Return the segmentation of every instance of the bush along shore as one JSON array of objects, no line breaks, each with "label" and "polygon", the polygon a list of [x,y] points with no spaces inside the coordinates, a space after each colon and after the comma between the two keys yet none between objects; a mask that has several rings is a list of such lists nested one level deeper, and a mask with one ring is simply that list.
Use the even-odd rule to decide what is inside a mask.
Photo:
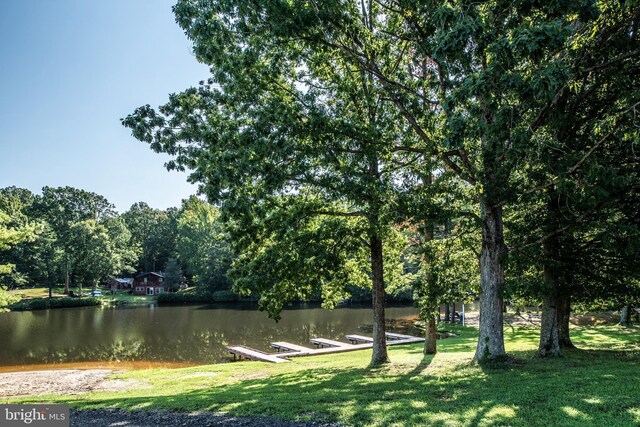
[{"label": "bush along shore", "polygon": [[256,298],[251,298],[243,297],[230,290],[223,290],[209,293],[187,292],[166,293],[160,294],[157,298],[158,304],[193,304],[225,302],[256,301]]},{"label": "bush along shore", "polygon": [[34,298],[24,299],[8,306],[9,309],[13,311],[22,311],[59,308],[90,306],[97,306],[101,304],[100,298],[90,297],[75,298],[71,297],[63,297],[61,298]]}]

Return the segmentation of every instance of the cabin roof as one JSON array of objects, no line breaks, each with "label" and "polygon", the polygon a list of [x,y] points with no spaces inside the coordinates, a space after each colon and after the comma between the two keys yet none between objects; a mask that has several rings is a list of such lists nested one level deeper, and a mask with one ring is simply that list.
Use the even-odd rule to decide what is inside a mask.
[{"label": "cabin roof", "polygon": [[137,278],[143,277],[149,275],[153,275],[164,278],[165,277],[164,273],[160,272],[143,272],[138,275]]}]

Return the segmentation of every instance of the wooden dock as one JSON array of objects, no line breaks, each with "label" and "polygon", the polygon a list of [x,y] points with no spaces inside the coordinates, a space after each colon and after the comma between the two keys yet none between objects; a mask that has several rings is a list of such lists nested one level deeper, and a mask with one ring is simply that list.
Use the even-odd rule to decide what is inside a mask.
[{"label": "wooden dock", "polygon": [[[373,347],[373,338],[360,335],[347,335],[346,338],[353,344],[322,338],[313,338],[309,341],[313,343],[319,348],[310,348],[295,344],[281,341],[271,343],[272,348],[277,349],[278,353],[267,353],[244,346],[231,346],[227,347],[228,351],[234,355],[234,359],[241,359],[252,360],[276,363],[289,362],[288,358],[347,352],[368,349]],[[399,345],[423,342],[424,338],[401,334],[387,333],[387,346]]]},{"label": "wooden dock", "polygon": [[287,352],[302,352],[312,350],[314,349],[286,342],[273,342],[272,344],[271,342],[271,347],[275,348],[278,352],[282,351]]},{"label": "wooden dock", "polygon": [[354,335],[346,335],[345,338],[351,342],[353,344],[367,343],[371,343],[373,342],[373,338],[365,336],[359,335]]},{"label": "wooden dock", "polygon": [[313,338],[309,341],[320,348],[329,347],[340,347],[349,346],[350,344],[333,340],[321,338]]},{"label": "wooden dock", "polygon": [[278,363],[287,362],[288,360],[275,356],[277,355],[265,353],[248,347],[242,346],[229,346],[228,351],[234,356],[234,360],[237,358],[241,360],[244,359],[248,360],[265,361],[274,363]]},{"label": "wooden dock", "polygon": [[387,339],[392,340],[403,340],[417,338],[417,337],[409,335],[393,333],[387,333],[389,332],[385,333]]}]

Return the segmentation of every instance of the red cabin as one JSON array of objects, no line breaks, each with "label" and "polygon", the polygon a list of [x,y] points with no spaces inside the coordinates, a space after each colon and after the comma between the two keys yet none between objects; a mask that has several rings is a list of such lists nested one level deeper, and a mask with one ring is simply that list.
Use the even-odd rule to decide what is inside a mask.
[{"label": "red cabin", "polygon": [[140,274],[135,278],[134,285],[133,293],[139,295],[154,295],[166,292],[165,291],[164,278],[164,274],[160,272],[146,272]]}]

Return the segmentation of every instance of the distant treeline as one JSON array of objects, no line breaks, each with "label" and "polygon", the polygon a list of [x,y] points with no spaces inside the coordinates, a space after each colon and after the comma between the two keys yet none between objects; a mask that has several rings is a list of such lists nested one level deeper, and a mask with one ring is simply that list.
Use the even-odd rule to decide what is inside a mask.
[{"label": "distant treeline", "polygon": [[220,222],[218,209],[194,196],[184,200],[179,208],[154,209],[143,202],[136,203],[120,215],[106,198],[96,193],[70,187],[44,187],[40,195],[19,187],[0,188],[0,207],[3,229],[12,234],[5,239],[9,243],[0,247],[0,264],[3,268],[0,283],[5,290],[20,287],[52,286],[65,285],[67,293],[69,287],[95,287],[103,283],[110,276],[131,277],[143,271],[165,271],[168,286],[177,289],[182,282],[192,284],[203,294],[230,290],[232,285],[226,274],[233,257]]}]

